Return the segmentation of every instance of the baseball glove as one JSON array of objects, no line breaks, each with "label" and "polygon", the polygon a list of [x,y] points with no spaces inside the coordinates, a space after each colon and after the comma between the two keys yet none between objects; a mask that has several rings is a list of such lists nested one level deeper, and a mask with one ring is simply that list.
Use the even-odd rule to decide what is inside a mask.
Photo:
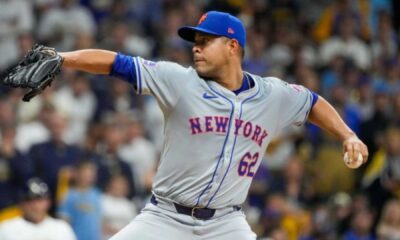
[{"label": "baseball glove", "polygon": [[10,69],[4,81],[5,84],[15,88],[25,88],[30,89],[23,97],[23,101],[28,102],[34,97],[39,94],[48,86],[50,86],[55,77],[61,70],[63,59],[54,48],[50,48],[42,45],[35,45],[14,68]]}]

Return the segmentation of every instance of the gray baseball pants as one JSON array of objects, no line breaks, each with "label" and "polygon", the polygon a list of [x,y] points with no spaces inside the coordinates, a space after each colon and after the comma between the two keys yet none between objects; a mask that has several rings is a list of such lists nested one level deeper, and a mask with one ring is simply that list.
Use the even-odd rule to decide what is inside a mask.
[{"label": "gray baseball pants", "polygon": [[178,213],[172,204],[164,203],[160,203],[156,205],[148,203],[139,215],[129,224],[109,240],[236,240],[256,240],[256,234],[251,229],[245,218],[244,213],[240,210],[235,210],[232,208],[228,208],[217,210],[214,216],[208,220],[199,220],[187,215]]}]

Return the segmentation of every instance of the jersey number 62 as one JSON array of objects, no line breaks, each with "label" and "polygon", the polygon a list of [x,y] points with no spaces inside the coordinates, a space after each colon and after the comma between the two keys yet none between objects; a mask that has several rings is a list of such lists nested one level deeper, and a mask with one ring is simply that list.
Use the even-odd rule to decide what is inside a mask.
[{"label": "jersey number 62", "polygon": [[239,164],[238,167],[238,172],[239,176],[243,176],[252,177],[255,175],[254,166],[255,166],[257,162],[259,157],[259,153],[258,152],[253,155],[253,157],[248,151],[241,159]]}]

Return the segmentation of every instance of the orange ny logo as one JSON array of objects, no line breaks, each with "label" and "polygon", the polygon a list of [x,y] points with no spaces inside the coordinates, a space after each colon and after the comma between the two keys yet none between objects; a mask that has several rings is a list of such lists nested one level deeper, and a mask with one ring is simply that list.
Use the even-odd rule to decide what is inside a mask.
[{"label": "orange ny logo", "polygon": [[207,13],[206,13],[204,14],[200,17],[200,18],[198,22],[198,26],[199,25],[206,19],[207,15]]}]

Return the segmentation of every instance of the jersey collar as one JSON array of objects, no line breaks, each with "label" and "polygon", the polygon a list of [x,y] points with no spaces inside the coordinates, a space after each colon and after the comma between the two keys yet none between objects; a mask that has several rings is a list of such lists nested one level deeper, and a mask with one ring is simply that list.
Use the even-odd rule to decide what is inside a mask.
[{"label": "jersey collar", "polygon": [[214,90],[231,99],[246,99],[252,97],[258,93],[259,89],[259,84],[256,77],[249,73],[244,71],[243,73],[247,75],[252,81],[254,85],[254,86],[247,90],[243,91],[237,95],[235,93],[216,82],[211,80],[210,81],[206,81],[209,86]]}]

